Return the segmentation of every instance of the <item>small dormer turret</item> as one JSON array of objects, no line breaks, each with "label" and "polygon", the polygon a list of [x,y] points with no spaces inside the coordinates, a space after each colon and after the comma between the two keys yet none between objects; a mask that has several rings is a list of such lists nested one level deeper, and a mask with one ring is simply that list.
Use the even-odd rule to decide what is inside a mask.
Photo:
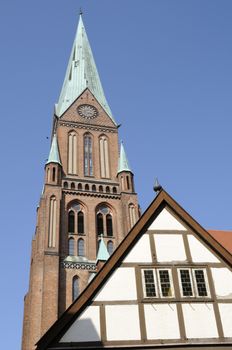
[{"label": "small dormer turret", "polygon": [[134,191],[134,183],[132,170],[130,168],[128,160],[126,156],[125,150],[123,144],[124,143],[121,143],[120,150],[120,154],[118,166],[118,173],[117,175],[120,181],[121,192],[126,192],[133,193]]},{"label": "small dormer turret", "polygon": [[61,171],[62,167],[59,154],[59,151],[56,134],[54,134],[53,137],[50,151],[48,159],[45,166],[45,184],[60,185],[61,181]]}]

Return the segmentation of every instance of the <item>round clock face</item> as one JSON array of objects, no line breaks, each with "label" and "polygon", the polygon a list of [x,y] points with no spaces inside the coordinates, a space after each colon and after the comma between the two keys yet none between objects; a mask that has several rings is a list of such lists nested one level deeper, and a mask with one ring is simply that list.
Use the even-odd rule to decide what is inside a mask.
[{"label": "round clock face", "polygon": [[98,116],[98,111],[94,106],[86,104],[82,104],[84,105],[80,105],[77,109],[78,114],[82,117],[86,119],[92,119]]}]

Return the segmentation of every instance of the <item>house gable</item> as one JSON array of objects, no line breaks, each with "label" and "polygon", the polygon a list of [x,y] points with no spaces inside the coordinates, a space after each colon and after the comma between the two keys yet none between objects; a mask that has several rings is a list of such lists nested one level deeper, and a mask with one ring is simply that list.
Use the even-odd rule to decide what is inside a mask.
[{"label": "house gable", "polygon": [[[231,342],[232,332],[228,324],[228,318],[232,311],[232,287],[231,256],[164,191],[161,191],[154,201],[95,278],[87,288],[38,343],[38,349],[46,349],[46,344],[57,344],[67,345],[71,342],[75,344],[89,344],[93,342],[98,347],[134,344],[159,344],[163,343],[174,344],[179,343],[183,345],[200,342],[206,344],[210,343]],[[83,325],[88,325],[89,331],[82,331]],[[227,287],[222,281],[222,277],[227,279]]]}]

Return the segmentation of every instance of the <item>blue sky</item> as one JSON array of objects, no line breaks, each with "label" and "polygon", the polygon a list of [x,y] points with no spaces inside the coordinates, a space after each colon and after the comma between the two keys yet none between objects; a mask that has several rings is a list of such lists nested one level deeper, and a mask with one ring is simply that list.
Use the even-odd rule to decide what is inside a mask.
[{"label": "blue sky", "polygon": [[0,2],[0,34],[1,52],[0,63],[1,119],[1,157],[2,161],[1,182],[1,253],[3,264],[0,295],[2,348],[20,349],[23,308],[23,297],[28,287],[31,239],[35,229],[36,210],[43,184],[44,166],[49,150],[49,141],[45,137],[50,136],[53,107],[59,95],[77,24],[79,8],[83,8],[85,25],[107,98],[117,122],[122,124],[119,137],[123,140],[131,166],[134,171],[136,188],[143,211],[154,197],[153,185],[156,175],[165,189],[205,228],[232,229],[232,164],[231,160],[232,148],[232,63],[232,2],[228,0],[142,0],[97,0],[52,0],[46,1],[10,0]]}]

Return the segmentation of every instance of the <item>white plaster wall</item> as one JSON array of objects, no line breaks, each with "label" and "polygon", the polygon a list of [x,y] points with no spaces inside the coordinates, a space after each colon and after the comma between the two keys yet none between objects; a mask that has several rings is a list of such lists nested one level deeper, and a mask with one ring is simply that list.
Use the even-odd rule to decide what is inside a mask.
[{"label": "white plaster wall", "polygon": [[208,303],[191,303],[187,304],[182,304],[184,320],[185,324],[186,334],[187,338],[213,338],[218,337],[218,334],[213,306],[212,304]]},{"label": "white plaster wall", "polygon": [[97,301],[104,301],[125,300],[137,300],[137,294],[135,276],[135,272],[134,268],[124,268],[122,267],[115,270],[115,271],[108,280],[97,295],[94,300]]},{"label": "white plaster wall", "polygon": [[[225,298],[231,298],[232,300],[232,272],[227,268],[211,268],[212,274],[213,279],[214,283],[215,290],[217,297],[222,299]],[[231,325],[232,323],[232,318],[231,320]]]},{"label": "white plaster wall", "polygon": [[223,329],[224,335],[226,337],[232,337],[232,304],[226,303],[227,304],[220,303],[219,306],[219,310],[220,312]]},{"label": "white plaster wall", "polygon": [[220,262],[217,257],[213,254],[212,254],[210,250],[203,245],[197,238],[192,235],[188,235],[188,240],[191,254],[193,262]]},{"label": "white plaster wall", "polygon": [[100,331],[100,327],[99,306],[91,306],[86,309],[76,321],[72,324],[68,330],[61,339],[60,342],[78,342],[95,341],[99,341],[101,340]]},{"label": "white plaster wall", "polygon": [[155,245],[156,247],[157,260],[160,262],[185,261],[187,260],[183,240],[183,238],[181,234],[154,234]]},{"label": "white plaster wall", "polygon": [[156,218],[153,222],[148,229],[149,230],[173,230],[186,230],[186,228],[165,208],[162,211]]},{"label": "white plaster wall", "polygon": [[124,262],[133,263],[141,262],[142,263],[151,263],[152,261],[151,251],[150,246],[149,236],[148,234],[144,234],[135,245],[124,260]]},{"label": "white plaster wall", "polygon": [[180,338],[180,335],[178,319],[176,305],[174,304],[145,304],[144,307],[147,336],[148,339],[176,339]]},{"label": "white plaster wall", "polygon": [[109,305],[105,307],[106,321],[106,334],[107,340],[141,340],[140,329],[139,318],[138,305]]}]

